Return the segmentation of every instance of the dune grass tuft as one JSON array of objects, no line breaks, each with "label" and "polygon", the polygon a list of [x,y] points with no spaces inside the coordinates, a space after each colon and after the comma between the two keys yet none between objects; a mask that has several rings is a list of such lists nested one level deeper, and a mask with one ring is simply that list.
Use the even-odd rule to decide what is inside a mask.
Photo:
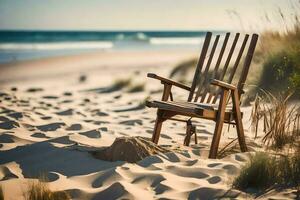
[{"label": "dune grass tuft", "polygon": [[262,191],[274,186],[289,187],[294,187],[299,190],[300,184],[300,151],[298,150],[288,155],[270,155],[265,152],[259,152],[250,158],[250,160],[241,170],[240,174],[235,179],[233,183],[233,187],[239,189],[243,190],[250,189],[254,189],[258,191]]},{"label": "dune grass tuft", "polygon": [[233,185],[235,188],[242,189],[252,188],[261,189],[265,189],[273,185],[277,182],[277,172],[275,168],[274,169],[275,162],[276,162],[274,158],[270,157],[267,153],[260,152],[253,155],[255,156],[250,157],[250,161],[242,168],[239,176],[234,180]]},{"label": "dune grass tuft", "polygon": [[264,91],[263,95],[257,96],[253,106],[251,117],[252,122],[252,126],[255,132],[255,138],[257,137],[258,127],[260,122],[262,121],[265,134],[261,140],[269,147],[273,147],[275,149],[281,149],[287,144],[291,144],[299,139],[300,133],[300,114],[299,112],[300,108],[295,105],[289,105],[288,101],[292,95],[291,93],[284,95],[280,95],[276,96],[268,92]]},{"label": "dune grass tuft", "polygon": [[[300,25],[299,16],[300,6],[297,10],[294,14],[295,15],[294,26],[291,28],[283,27],[283,29],[276,31],[268,31],[261,34],[259,47],[256,52],[255,56],[262,64],[262,70],[260,79],[258,82],[259,87],[274,93],[284,91],[288,88],[295,91],[293,98],[300,98],[300,59],[299,55],[300,51]],[[286,15],[281,17],[285,20]],[[286,31],[282,31],[286,28]]]},{"label": "dune grass tuft", "polygon": [[115,90],[119,90],[124,88],[128,86],[129,86],[132,81],[131,78],[127,78],[123,79],[119,79],[115,80],[112,86],[111,87]]},{"label": "dune grass tuft", "polygon": [[145,83],[138,83],[134,84],[130,84],[128,90],[129,93],[141,92],[144,91],[145,87]]},{"label": "dune grass tuft", "polygon": [[187,60],[180,63],[174,67],[170,73],[169,77],[171,78],[175,78],[180,82],[185,84],[189,82],[191,82],[191,80],[187,80],[186,78],[187,78],[189,73],[193,73],[195,69],[196,63],[197,65],[197,60],[196,58],[192,58],[192,59]]},{"label": "dune grass tuft", "polygon": [[69,195],[64,191],[59,191],[53,192],[49,189],[47,184],[44,182],[38,181],[36,182],[30,182],[29,185],[27,192],[24,193],[25,200],[69,200],[71,199]]}]

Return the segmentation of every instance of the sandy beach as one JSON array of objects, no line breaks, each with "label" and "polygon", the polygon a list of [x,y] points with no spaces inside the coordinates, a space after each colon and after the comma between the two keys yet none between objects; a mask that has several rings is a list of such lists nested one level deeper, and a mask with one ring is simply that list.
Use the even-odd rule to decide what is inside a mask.
[{"label": "sandy beach", "polygon": [[[251,152],[258,151],[263,150],[260,140],[255,140],[250,125],[251,106],[242,107],[244,114],[243,120],[247,142],[250,152],[241,153],[237,147],[234,152],[229,152],[220,159],[207,159],[215,122],[196,119],[198,144],[192,139],[190,147],[182,146],[185,134],[185,123],[169,121],[164,124],[159,144],[172,150],[171,152],[147,157],[135,164],[122,161],[111,162],[96,159],[91,152],[111,145],[116,138],[126,136],[139,136],[151,138],[156,114],[156,110],[144,107],[145,98],[160,99],[162,87],[159,81],[147,79],[146,74],[152,72],[164,76],[168,76],[173,67],[180,62],[198,56],[198,51],[173,51],[144,51],[104,52],[42,59],[31,61],[26,61],[0,65],[0,183],[4,192],[5,200],[18,200],[23,198],[23,194],[30,180],[36,179],[43,175],[47,177],[50,189],[54,191],[67,191],[73,199],[178,199],[252,199],[253,197],[232,188],[232,181],[249,158]],[[295,194],[289,190],[276,191],[272,190],[258,199],[295,199]],[[237,137],[235,129],[226,125],[222,135],[220,149]],[[121,79],[131,79],[131,85],[120,89],[111,89],[114,82]],[[187,93],[179,90],[174,90],[174,98],[186,101]],[[140,83],[146,87],[141,91],[135,92],[130,91],[130,86]]]}]

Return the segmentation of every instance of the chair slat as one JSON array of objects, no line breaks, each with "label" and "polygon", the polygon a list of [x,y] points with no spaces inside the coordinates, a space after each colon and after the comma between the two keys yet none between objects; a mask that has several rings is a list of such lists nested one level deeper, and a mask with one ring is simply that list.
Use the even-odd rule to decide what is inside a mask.
[{"label": "chair slat", "polygon": [[[224,41],[222,47],[220,51],[219,56],[216,63],[215,68],[213,72],[213,76],[211,77],[216,78],[217,76],[218,70],[224,54],[227,44],[229,39],[230,33],[226,33]],[[207,100],[207,103],[211,103],[210,102],[213,96],[210,92]],[[209,88],[206,88],[204,93],[207,93],[209,90]]]},{"label": "chair slat", "polygon": [[[230,50],[226,61],[225,63],[220,77],[217,77],[217,79],[222,81],[224,78],[230,62],[232,56],[236,45],[239,37],[240,33],[236,33],[235,37]],[[212,103],[216,103],[216,102],[218,99],[219,93],[220,95],[221,90],[218,89],[214,98],[212,102]]]},{"label": "chair slat", "polygon": [[256,45],[257,44],[258,36],[257,34],[253,34],[251,38],[251,41],[249,46],[248,51],[246,55],[242,72],[237,86],[239,94],[239,99],[242,93],[243,88],[248,74],[250,65],[252,60]]},{"label": "chair slat", "polygon": [[217,78],[217,79],[222,81],[224,78],[230,62],[236,46],[240,33],[236,33],[234,40],[231,47],[227,58],[222,71],[221,76]]},{"label": "chair slat", "polygon": [[207,32],[204,43],[202,49],[197,65],[194,76],[190,92],[188,99],[189,103],[191,101],[194,95],[195,89],[198,81],[198,77],[199,77],[202,70],[202,69],[207,52],[211,38],[212,34],[211,32]]},{"label": "chair slat", "polygon": [[209,58],[207,62],[206,67],[202,75],[204,79],[201,79],[199,83],[198,84],[198,90],[196,94],[196,96],[194,100],[194,102],[196,102],[201,94],[201,92],[204,86],[204,89],[208,78],[208,74],[211,63],[217,46],[220,36],[221,35],[217,35],[213,44],[213,46],[211,50]]},{"label": "chair slat", "polygon": [[235,74],[241,58],[243,54],[244,50],[248,40],[249,36],[247,33],[245,36],[242,44],[238,55],[233,67],[229,78],[228,81],[228,83],[232,83],[233,78]]}]

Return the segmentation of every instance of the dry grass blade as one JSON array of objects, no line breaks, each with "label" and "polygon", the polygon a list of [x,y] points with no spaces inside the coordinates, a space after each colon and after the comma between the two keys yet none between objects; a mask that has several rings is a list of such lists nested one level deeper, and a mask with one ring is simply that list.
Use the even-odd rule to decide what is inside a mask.
[{"label": "dry grass blade", "polygon": [[263,121],[263,129],[265,133],[262,140],[268,147],[272,146],[276,149],[280,149],[284,147],[288,143],[292,144],[299,135],[299,107],[295,105],[291,106],[287,103],[292,95],[292,93],[285,95],[280,95],[276,97],[270,93],[266,91],[262,90],[264,95],[256,98],[253,107],[251,115],[251,125],[255,132],[255,138],[257,138],[258,127],[260,121]]},{"label": "dry grass blade", "polygon": [[49,189],[47,184],[45,182],[37,181],[33,181],[35,182],[30,182],[29,185],[27,192],[24,193],[24,196],[25,200],[69,200],[71,199],[69,195],[65,192],[63,191],[59,191],[53,192]]},{"label": "dry grass blade", "polygon": [[291,187],[297,189],[299,192],[300,182],[300,149],[298,148],[294,153],[286,155],[281,155],[269,154],[265,152],[258,152],[249,158],[251,159],[246,164],[241,170],[240,174],[235,179],[233,183],[234,187],[239,189],[244,190],[248,188],[255,188],[259,190],[268,191],[265,189],[271,188],[277,185],[278,186]]},{"label": "dry grass blade", "polygon": [[226,152],[230,152],[233,151],[237,144],[236,141],[237,143],[238,138],[236,138],[234,139],[227,144],[218,152],[218,156],[216,157],[221,158],[222,158],[226,156]]}]

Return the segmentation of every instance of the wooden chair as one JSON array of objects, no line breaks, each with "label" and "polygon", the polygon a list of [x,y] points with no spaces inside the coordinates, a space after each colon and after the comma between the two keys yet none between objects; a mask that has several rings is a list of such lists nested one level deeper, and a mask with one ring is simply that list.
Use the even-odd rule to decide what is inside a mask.
[{"label": "wooden chair", "polygon": [[[225,123],[233,124],[236,126],[239,144],[242,152],[248,151],[245,141],[244,132],[242,121],[242,113],[240,109],[240,100],[249,69],[258,38],[257,34],[252,35],[250,43],[248,45],[249,34],[245,35],[236,55],[234,51],[238,43],[240,33],[235,34],[232,42],[229,42],[230,33],[226,33],[223,43],[218,52],[217,60],[215,60],[215,66],[212,71],[210,68],[220,39],[220,35],[216,35],[213,44],[209,48],[212,37],[212,33],[208,32],[205,38],[195,72],[192,85],[188,86],[160,76],[152,73],[148,73],[148,77],[160,80],[164,87],[161,101],[147,101],[146,106],[157,108],[157,116],[153,134],[152,141],[157,144],[159,139],[163,122],[168,119],[173,120],[182,121],[187,123],[187,132],[184,142],[185,145],[189,145],[193,128],[190,119],[184,120],[174,117],[177,116],[186,116],[192,118],[202,118],[210,120],[214,120],[216,124],[208,158],[216,158],[223,125]],[[174,86],[190,92],[187,101],[174,101],[171,89]],[[238,70],[241,58],[245,58],[240,70]],[[231,57],[236,57],[234,64],[230,66]],[[228,54],[225,62],[221,62],[224,54]],[[242,56],[246,47],[248,50],[245,56]],[[228,43],[231,43],[231,47],[227,49]],[[234,79],[238,79],[236,83],[232,83]],[[222,63],[223,68],[219,67]]]}]

